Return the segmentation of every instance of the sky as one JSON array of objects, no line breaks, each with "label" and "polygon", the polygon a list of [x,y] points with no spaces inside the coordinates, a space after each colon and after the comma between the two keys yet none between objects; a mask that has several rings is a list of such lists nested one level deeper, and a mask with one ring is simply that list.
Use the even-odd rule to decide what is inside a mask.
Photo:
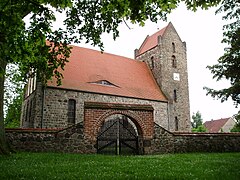
[{"label": "sky", "polygon": [[[180,4],[179,7],[170,14],[167,22],[159,21],[158,23],[154,23],[147,21],[144,27],[142,27],[128,23],[129,28],[124,24],[119,26],[120,36],[114,41],[111,34],[105,34],[101,37],[104,44],[104,51],[110,53],[127,57],[134,58],[134,49],[139,48],[147,35],[151,35],[166,26],[171,21],[183,42],[184,40],[187,44],[188,74],[189,78],[190,109],[191,116],[198,111],[201,113],[204,122],[213,119],[227,118],[233,116],[238,110],[233,104],[231,100],[221,103],[221,101],[214,99],[210,96],[206,96],[206,91],[202,89],[205,86],[216,89],[220,89],[229,86],[229,82],[223,80],[218,82],[212,78],[212,75],[206,67],[217,63],[218,58],[223,54],[225,45],[221,43],[223,36],[223,32],[222,28],[226,21],[222,21],[222,14],[214,15],[217,7],[204,10],[199,9],[197,12],[188,11],[184,4]],[[94,47],[89,44],[82,43],[78,45],[80,46],[98,50],[100,49],[98,47]]]}]

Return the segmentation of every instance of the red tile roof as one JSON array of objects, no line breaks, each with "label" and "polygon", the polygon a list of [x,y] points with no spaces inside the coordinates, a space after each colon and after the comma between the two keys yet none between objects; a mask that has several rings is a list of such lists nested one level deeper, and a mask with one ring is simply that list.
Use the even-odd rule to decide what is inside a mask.
[{"label": "red tile roof", "polygon": [[147,65],[143,62],[128,58],[107,53],[80,47],[73,46],[71,55],[63,73],[64,78],[62,81],[62,85],[58,87],[54,81],[49,81],[48,86],[90,92],[112,95],[122,96],[161,101],[168,101],[158,86],[152,74]]},{"label": "red tile roof", "polygon": [[164,33],[167,27],[167,26],[157,32],[150,36],[147,36],[146,38],[139,49],[138,55],[140,55],[149,50],[157,46],[158,44],[158,36],[162,36]]},{"label": "red tile roof", "polygon": [[220,132],[221,129],[224,125],[229,119],[230,118],[224,118],[222,119],[207,121],[203,124],[206,128],[208,131],[208,132],[217,133],[215,132]]}]

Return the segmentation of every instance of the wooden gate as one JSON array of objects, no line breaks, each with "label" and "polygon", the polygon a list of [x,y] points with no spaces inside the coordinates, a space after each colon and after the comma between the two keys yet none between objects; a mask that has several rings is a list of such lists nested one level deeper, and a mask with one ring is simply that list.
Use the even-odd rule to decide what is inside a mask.
[{"label": "wooden gate", "polygon": [[105,121],[102,126],[98,134],[97,141],[97,152],[103,154],[115,154],[117,155],[122,154],[120,155],[127,154],[125,155],[133,154],[137,154],[139,153],[138,149],[138,135],[137,130],[135,126],[130,119],[125,116],[121,116],[120,118],[118,117]]}]

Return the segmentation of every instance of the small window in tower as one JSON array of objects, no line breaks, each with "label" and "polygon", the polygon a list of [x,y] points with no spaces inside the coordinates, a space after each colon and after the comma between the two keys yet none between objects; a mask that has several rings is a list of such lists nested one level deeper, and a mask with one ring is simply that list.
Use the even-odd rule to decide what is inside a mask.
[{"label": "small window in tower", "polygon": [[173,54],[172,59],[172,66],[173,68],[177,68],[177,63],[176,58]]},{"label": "small window in tower", "polygon": [[71,125],[75,124],[75,117],[76,105],[76,101],[73,99],[69,99],[68,104],[68,124]]},{"label": "small window in tower", "polygon": [[179,127],[178,129],[179,124],[178,119],[179,118],[175,117],[175,131],[178,131]]},{"label": "small window in tower", "polygon": [[176,101],[177,103],[177,92],[178,91],[174,90],[174,99],[173,97],[175,103]]},{"label": "small window in tower", "polygon": [[175,50],[175,44],[176,43],[172,42],[172,49],[173,53],[177,52]]},{"label": "small window in tower", "polygon": [[151,69],[154,69],[154,57],[152,55],[151,60]]}]

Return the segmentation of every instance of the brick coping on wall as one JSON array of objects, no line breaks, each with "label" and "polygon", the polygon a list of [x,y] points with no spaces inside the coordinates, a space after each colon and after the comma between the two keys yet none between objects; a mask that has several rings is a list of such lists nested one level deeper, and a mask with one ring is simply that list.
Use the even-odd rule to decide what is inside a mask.
[{"label": "brick coping on wall", "polygon": [[130,110],[141,110],[152,111],[154,110],[152,106],[150,105],[146,105],[130,104],[126,104],[112,103],[108,103],[92,102],[85,102],[84,105],[85,108],[89,108],[104,109],[113,109]]},{"label": "brick coping on wall", "polygon": [[[175,136],[239,136],[240,134],[240,132],[226,132],[216,133],[198,132],[199,133],[191,132],[171,132],[163,128],[166,131],[171,134]],[[31,132],[35,133],[42,132],[59,132],[70,128],[72,127],[67,127],[69,128],[5,128],[5,131],[8,132]]]},{"label": "brick coping on wall", "polygon": [[240,132],[228,132],[214,133],[200,132],[196,133],[192,132],[173,132],[171,133],[175,136],[239,136],[240,134]]},{"label": "brick coping on wall", "polygon": [[43,128],[45,129],[39,128],[5,128],[5,131],[8,132],[30,132],[34,133],[43,132],[56,132],[60,131],[62,130],[67,128],[53,128],[55,129],[51,128],[53,129]]}]

